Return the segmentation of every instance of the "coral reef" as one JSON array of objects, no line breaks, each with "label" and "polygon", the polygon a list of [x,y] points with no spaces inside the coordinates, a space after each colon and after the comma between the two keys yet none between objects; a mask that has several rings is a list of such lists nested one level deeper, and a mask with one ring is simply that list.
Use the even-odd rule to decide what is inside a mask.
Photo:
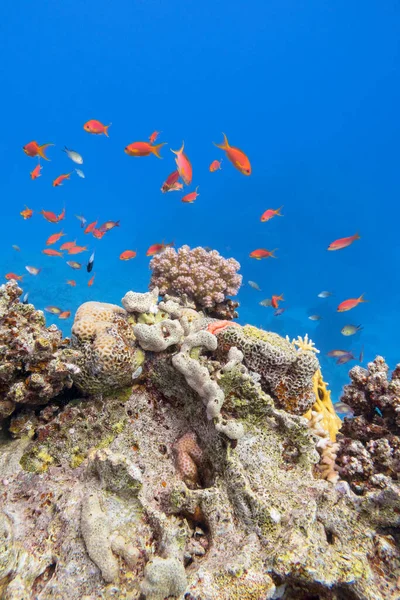
[{"label": "coral reef", "polygon": [[42,405],[72,386],[72,374],[77,370],[72,363],[77,355],[66,348],[70,344],[68,339],[63,340],[61,331],[54,325],[46,327],[43,312],[36,310],[32,304],[24,304],[19,301],[22,291],[14,280],[0,287],[0,421],[14,412],[17,405],[32,406]]},{"label": "coral reef", "polygon": [[150,288],[159,287],[159,293],[163,296],[168,293],[177,295],[186,294],[200,307],[212,308],[224,302],[227,296],[233,296],[237,294],[242,282],[242,276],[237,273],[241,265],[233,258],[225,259],[216,250],[208,251],[201,247],[192,249],[185,245],[178,249],[168,248],[161,253],[153,257],[150,263],[152,274],[150,284]]},{"label": "coral reef", "polygon": [[341,401],[353,409],[354,417],[345,417],[338,439],[339,443],[337,462],[340,468],[340,476],[349,482],[356,493],[362,493],[370,489],[383,487],[390,482],[392,478],[398,480],[400,472],[400,364],[395,369],[390,380],[388,376],[388,367],[383,358],[378,355],[365,369],[360,366],[353,367],[349,373],[352,383],[345,386]]}]

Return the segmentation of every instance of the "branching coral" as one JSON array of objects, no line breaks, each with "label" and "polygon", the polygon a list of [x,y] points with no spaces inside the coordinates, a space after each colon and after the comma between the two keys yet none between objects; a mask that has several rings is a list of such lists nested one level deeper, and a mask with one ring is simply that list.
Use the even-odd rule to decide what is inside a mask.
[{"label": "branching coral", "polygon": [[200,306],[210,308],[222,303],[227,297],[236,295],[242,282],[242,276],[237,273],[241,265],[234,258],[224,259],[216,250],[208,251],[201,247],[192,249],[185,245],[178,249],[168,248],[163,252],[153,257],[150,263],[150,267],[153,271],[151,277],[150,288],[159,287],[159,292],[162,296],[168,293],[175,294],[186,294]]}]

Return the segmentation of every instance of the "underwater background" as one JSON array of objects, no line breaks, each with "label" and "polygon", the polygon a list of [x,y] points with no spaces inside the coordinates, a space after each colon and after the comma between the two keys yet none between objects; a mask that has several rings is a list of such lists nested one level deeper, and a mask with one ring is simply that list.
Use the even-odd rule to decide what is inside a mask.
[{"label": "underwater background", "polygon": [[[146,251],[150,244],[174,241],[175,245],[209,246],[240,262],[243,285],[239,293],[239,320],[292,337],[308,333],[319,349],[323,374],[337,400],[352,362],[340,366],[325,354],[335,348],[352,351],[357,358],[363,347],[365,364],[381,353],[392,369],[398,361],[400,283],[399,197],[399,57],[400,6],[396,1],[362,3],[282,0],[243,2],[234,1],[170,2],[147,0],[40,2],[22,4],[4,0],[0,28],[2,111],[0,143],[0,197],[1,201],[0,274],[24,274],[22,286],[37,309],[51,304],[72,312],[69,321],[47,313],[47,324],[56,323],[68,336],[75,311],[82,302],[96,300],[118,303],[127,290],[146,292],[150,275]],[[186,193],[198,186],[200,195],[193,204],[182,204],[180,192],[161,194],[160,187],[175,165],[170,148],[177,150],[183,142],[193,166],[193,183]],[[74,240],[88,247],[88,252],[66,258],[43,256],[47,237],[61,230],[68,234],[59,241]],[[222,132],[251,158],[252,175],[245,178],[212,143],[222,143]],[[132,159],[123,152],[126,144],[147,139],[154,130],[160,131],[162,161],[153,156]],[[42,161],[42,176],[33,182],[29,174],[37,162],[24,154],[21,147],[32,140],[56,144],[46,151],[51,162]],[[120,220],[120,225],[99,241],[84,233],[75,215],[84,215],[88,221]],[[83,155],[85,180],[75,174],[56,189],[51,183],[59,174],[73,171],[75,166],[62,151],[65,145]],[[274,294],[283,294],[285,311],[280,317],[258,303]],[[111,125],[108,137],[89,135],[82,127],[91,118]],[[326,252],[331,241],[359,232],[361,239],[342,251]],[[337,314],[338,302],[364,294],[368,302],[347,313]],[[85,264],[95,249],[94,272],[73,271],[64,261],[73,259]],[[67,218],[58,224],[47,223],[39,213],[42,209],[60,213],[65,206]],[[252,260],[248,253],[257,248],[277,249],[277,259]],[[262,224],[260,217],[266,209],[282,207],[283,216]],[[346,323],[364,326],[355,336],[345,337],[339,332]],[[124,262],[118,256],[126,249],[137,250],[137,258]],[[24,221],[20,214],[25,205],[34,210],[33,218]],[[209,173],[210,162],[222,159],[222,170]],[[43,269],[36,278],[25,271],[26,264]],[[317,295],[327,289],[335,295],[322,300]],[[255,281],[262,291],[249,287],[248,280]],[[92,288],[86,284],[93,273],[96,277]],[[320,321],[309,321],[309,315],[321,315]],[[75,289],[65,282],[75,278]]]}]

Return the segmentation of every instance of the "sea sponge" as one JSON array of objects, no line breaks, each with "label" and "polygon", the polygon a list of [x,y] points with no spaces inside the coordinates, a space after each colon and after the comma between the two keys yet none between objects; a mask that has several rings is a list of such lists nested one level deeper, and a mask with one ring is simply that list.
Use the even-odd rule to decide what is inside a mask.
[{"label": "sea sponge", "polygon": [[74,382],[83,392],[88,393],[104,392],[114,388],[119,388],[130,385],[133,372],[144,362],[144,353],[136,346],[135,337],[127,312],[119,306],[97,302],[88,302],[80,306],[77,312],[72,329],[72,346],[80,351],[80,357],[77,364],[80,370],[74,377]]},{"label": "sea sponge", "polygon": [[181,325],[178,320],[166,319],[158,323],[150,325],[139,323],[132,329],[142,349],[157,352],[161,352],[170,346],[178,343],[181,339],[184,333],[183,327]]},{"label": "sea sponge", "polygon": [[122,303],[127,312],[132,313],[142,313],[157,312],[157,301],[159,293],[158,288],[154,287],[151,292],[141,293],[131,291],[127,292],[122,299]]},{"label": "sea sponge", "polygon": [[162,558],[156,556],[146,564],[145,571],[145,577],[141,585],[141,591],[147,600],[164,600],[164,598],[172,596],[177,597],[181,597],[187,586],[187,580],[185,570],[183,564],[176,558]]}]

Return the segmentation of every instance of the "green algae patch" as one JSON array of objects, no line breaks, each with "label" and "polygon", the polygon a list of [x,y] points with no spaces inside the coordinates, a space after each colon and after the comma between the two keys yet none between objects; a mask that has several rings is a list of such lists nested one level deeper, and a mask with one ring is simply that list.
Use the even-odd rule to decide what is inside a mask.
[{"label": "green algae patch", "polygon": [[21,457],[20,464],[23,470],[34,473],[42,473],[46,471],[50,465],[54,463],[54,457],[50,455],[46,447],[36,447],[26,453]]},{"label": "green algae patch", "polygon": [[255,385],[254,381],[250,378],[246,378],[239,369],[235,368],[230,371],[222,375],[218,382],[225,395],[225,399],[223,407],[224,411],[238,418],[245,419],[256,423],[268,414],[270,407],[273,406],[273,402],[269,395],[264,393],[260,387]]}]

